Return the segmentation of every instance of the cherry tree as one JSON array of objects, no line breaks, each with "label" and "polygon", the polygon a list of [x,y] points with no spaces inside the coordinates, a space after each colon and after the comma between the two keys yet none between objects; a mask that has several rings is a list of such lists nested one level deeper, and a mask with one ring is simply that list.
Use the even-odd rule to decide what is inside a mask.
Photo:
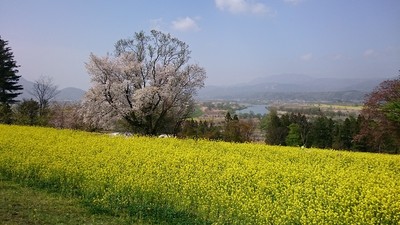
[{"label": "cherry tree", "polygon": [[206,76],[205,70],[198,65],[189,63],[190,51],[187,44],[167,34],[153,30],[148,36],[143,32],[135,33],[134,38],[119,40],[115,46],[115,53],[104,56],[97,56],[91,53],[89,61],[86,65],[87,70],[91,78],[92,86],[86,95],[83,104],[83,111],[85,122],[93,126],[107,129],[118,120],[122,119],[128,124],[132,131],[153,135],[161,133],[175,133],[181,122],[188,117],[194,108],[194,96],[199,88],[203,87]]}]

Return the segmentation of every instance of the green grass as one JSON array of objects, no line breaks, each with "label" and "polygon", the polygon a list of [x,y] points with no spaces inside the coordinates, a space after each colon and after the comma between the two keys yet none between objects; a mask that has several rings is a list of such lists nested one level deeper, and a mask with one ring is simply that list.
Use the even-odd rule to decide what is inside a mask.
[{"label": "green grass", "polygon": [[197,118],[203,115],[204,113],[201,109],[201,108],[202,107],[196,106],[194,111],[191,115],[190,117],[195,118]]},{"label": "green grass", "polygon": [[116,224],[151,224],[139,221],[141,220],[134,221],[130,221],[126,218],[100,214],[96,214],[91,212],[80,203],[79,199],[68,197],[55,193],[51,193],[40,189],[24,186],[11,181],[5,180],[0,177],[0,224],[6,225],[35,224],[43,225],[47,224],[51,225],[60,224],[107,224],[111,225]]}]

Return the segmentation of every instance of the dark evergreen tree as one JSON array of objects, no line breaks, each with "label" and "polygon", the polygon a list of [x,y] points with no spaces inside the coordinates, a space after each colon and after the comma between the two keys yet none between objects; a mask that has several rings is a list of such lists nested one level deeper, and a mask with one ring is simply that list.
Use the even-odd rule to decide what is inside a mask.
[{"label": "dark evergreen tree", "polygon": [[20,76],[17,75],[19,66],[16,63],[13,58],[13,54],[10,47],[7,47],[8,42],[4,40],[0,37],[0,123],[4,123],[8,124],[12,122],[12,113],[10,105],[16,102],[15,98],[21,93],[17,91],[22,90],[22,86],[18,84]]},{"label": "dark evergreen tree", "polygon": [[335,125],[333,120],[324,116],[320,116],[316,118],[317,119],[313,122],[312,131],[311,129],[312,137],[312,146],[319,148],[331,148],[332,146],[332,142],[333,130]]},{"label": "dark evergreen tree", "polygon": [[200,121],[198,125],[198,128],[199,134],[203,137],[206,133],[208,129],[208,125],[207,121]]},{"label": "dark evergreen tree", "polygon": [[225,121],[226,123],[232,120],[232,118],[230,112],[228,111],[225,116]]},{"label": "dark evergreen tree", "polygon": [[286,114],[281,115],[280,118],[281,126],[284,127],[288,128],[287,130],[289,131],[289,129],[288,127],[293,123],[295,122],[292,121],[291,114],[286,113]]},{"label": "dark evergreen tree", "polygon": [[213,122],[209,122],[207,127],[207,131],[204,135],[205,140],[206,139],[213,140],[221,140],[222,138],[221,131],[220,127],[216,126],[215,126]]},{"label": "dark evergreen tree", "polygon": [[283,125],[282,122],[275,109],[271,109],[269,113],[265,116],[261,122],[261,127],[266,133],[266,137],[265,141],[267,144],[274,145],[285,145],[285,139],[287,135],[288,131],[288,130],[287,126]]},{"label": "dark evergreen tree", "polygon": [[181,130],[179,136],[183,137],[192,138],[198,138],[198,122],[191,119],[192,120],[187,120],[183,122]]},{"label": "dark evergreen tree", "polygon": [[338,121],[336,122],[332,133],[333,137],[332,136],[333,140],[332,147],[333,149],[346,150],[352,150],[353,148],[353,138],[355,134],[354,127],[356,120],[354,117],[350,117],[348,118],[347,118],[343,121]]},{"label": "dark evergreen tree", "polygon": [[290,119],[290,124],[297,124],[299,125],[299,129],[301,141],[301,145],[304,146],[302,145],[309,147],[308,141],[308,137],[310,132],[311,126],[309,122],[308,121],[306,116],[299,113],[296,114],[292,113],[291,112]]},{"label": "dark evergreen tree", "polygon": [[7,47],[8,42],[4,40],[0,37],[0,104],[7,106],[16,102],[15,98],[22,93],[18,91],[23,89],[21,85],[18,84],[20,76],[17,75],[19,66],[17,65],[10,47]]},{"label": "dark evergreen tree", "polygon": [[368,142],[368,138],[369,140],[371,138],[369,134],[367,134],[360,136],[361,130],[361,125],[365,123],[365,119],[363,115],[359,114],[357,118],[354,125],[354,133],[355,135],[353,137],[353,149],[356,151],[361,151],[365,152],[369,150]]},{"label": "dark evergreen tree", "polygon": [[243,142],[242,138],[241,137],[239,120],[238,116],[235,114],[232,118],[230,113],[228,111],[225,117],[225,125],[223,135],[223,139],[224,141],[233,142]]},{"label": "dark evergreen tree", "polygon": [[346,118],[343,123],[341,127],[340,137],[340,141],[342,149],[351,150],[354,148],[354,140],[353,142],[354,137],[358,132],[358,127],[356,118],[352,117],[354,116],[349,116],[351,117]]},{"label": "dark evergreen tree", "polygon": [[197,138],[212,140],[222,140],[221,136],[220,127],[214,125],[213,122],[201,121],[194,121],[192,118],[191,120],[187,120],[183,122],[181,130],[178,135],[183,138],[190,138],[199,139]]}]

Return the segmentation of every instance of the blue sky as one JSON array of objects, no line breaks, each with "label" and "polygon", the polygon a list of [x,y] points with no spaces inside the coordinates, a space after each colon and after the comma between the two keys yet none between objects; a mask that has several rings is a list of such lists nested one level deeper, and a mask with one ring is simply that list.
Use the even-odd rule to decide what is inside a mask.
[{"label": "blue sky", "polygon": [[90,79],[84,68],[91,52],[97,55],[103,55],[113,51],[114,44],[120,39],[127,38],[142,30],[148,33],[153,28],[169,33],[188,44],[192,53],[192,61],[204,67],[207,72],[206,84],[229,85],[248,82],[255,78],[281,74],[303,74],[316,77],[373,78],[387,78],[397,76],[400,68],[400,0],[190,0],[134,0],[128,1],[62,0],[0,0],[0,34],[3,39],[7,40],[20,67],[20,75],[32,81],[43,75],[53,77],[56,84],[61,88],[71,86],[86,89],[90,86]]}]

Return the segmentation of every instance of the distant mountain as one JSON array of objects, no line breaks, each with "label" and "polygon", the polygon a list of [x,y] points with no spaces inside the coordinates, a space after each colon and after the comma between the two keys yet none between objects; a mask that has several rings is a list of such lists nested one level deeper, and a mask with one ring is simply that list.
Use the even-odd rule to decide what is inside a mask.
[{"label": "distant mountain", "polygon": [[347,91],[351,90],[360,91],[370,91],[381,82],[387,80],[383,78],[379,79],[347,78],[315,78],[307,75],[297,74],[283,74],[279,75],[275,75],[256,79],[247,84],[254,87],[264,87],[264,90],[284,92],[304,91],[307,92],[330,91]]},{"label": "distant mountain", "polygon": [[198,99],[203,100],[213,100],[217,99],[236,100],[278,100],[301,101],[351,101],[362,101],[366,93],[370,92],[386,78],[378,79],[370,79],[330,78],[315,78],[310,76],[298,74],[283,74],[259,78],[244,84],[232,86],[207,86],[199,91]]},{"label": "distant mountain", "polygon": [[26,99],[30,99],[34,97],[28,92],[32,90],[33,86],[34,83],[27,80],[22,77],[19,80],[19,85],[20,83],[23,87],[22,94],[18,96],[18,100]]},{"label": "distant mountain", "polygon": [[[72,87],[68,87],[60,90],[59,89],[59,94],[56,96],[54,100],[59,101],[63,101],[76,102],[81,100],[85,93],[85,91],[81,89]],[[24,88],[21,95],[19,95],[17,99],[19,100],[26,99],[34,99],[34,96],[29,93],[32,92],[34,83],[25,79],[22,76],[19,81],[19,85],[20,83]]]},{"label": "distant mountain", "polygon": [[81,89],[72,87],[66,87],[68,88],[61,89],[59,94],[56,96],[55,100],[60,101],[80,101],[84,95],[85,93],[85,91]]}]

